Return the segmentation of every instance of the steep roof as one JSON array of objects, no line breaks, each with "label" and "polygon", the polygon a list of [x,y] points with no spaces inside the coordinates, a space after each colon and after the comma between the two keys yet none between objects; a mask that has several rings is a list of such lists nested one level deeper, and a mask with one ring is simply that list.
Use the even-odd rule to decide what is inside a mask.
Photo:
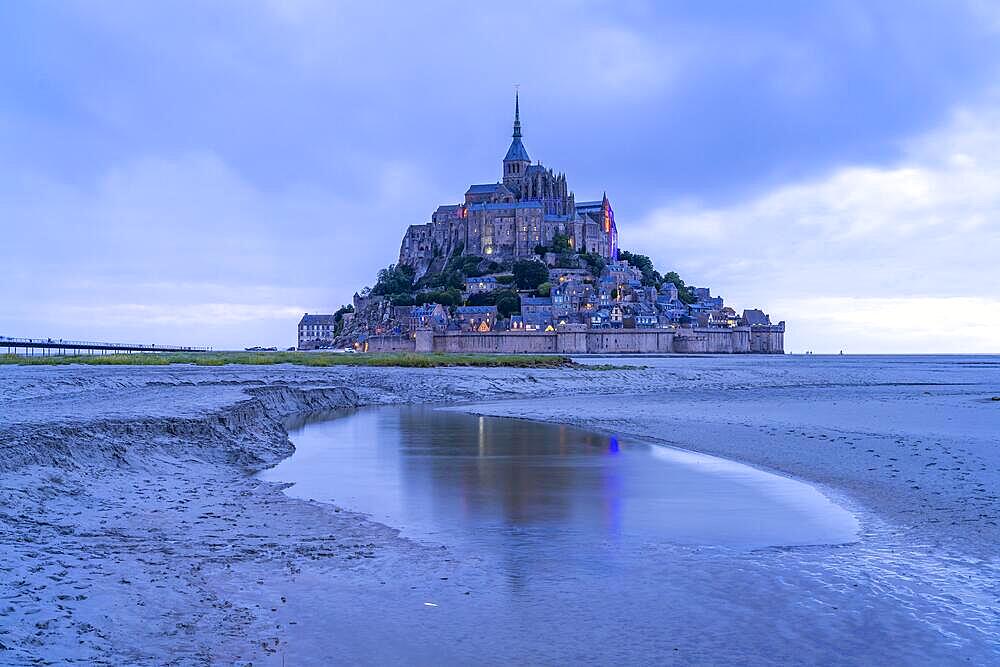
[{"label": "steep roof", "polygon": [[524,323],[527,324],[541,325],[546,324],[552,321],[551,315],[540,312],[532,312],[528,313],[522,313],[522,318]]},{"label": "steep roof", "polygon": [[300,326],[313,325],[329,325],[331,326],[335,324],[335,316],[332,314],[304,314],[299,323]]},{"label": "steep roof", "polygon": [[530,162],[530,158],[519,137],[515,137],[512,141],[510,146],[504,158],[504,161],[521,161]]},{"label": "steep roof", "polygon": [[759,309],[745,309],[743,312],[742,319],[746,324],[751,326],[764,325],[769,325],[770,321],[769,316]]},{"label": "steep roof", "polygon": [[495,192],[498,188],[500,184],[496,183],[490,183],[488,184],[474,184],[469,187],[466,194],[489,194]]}]

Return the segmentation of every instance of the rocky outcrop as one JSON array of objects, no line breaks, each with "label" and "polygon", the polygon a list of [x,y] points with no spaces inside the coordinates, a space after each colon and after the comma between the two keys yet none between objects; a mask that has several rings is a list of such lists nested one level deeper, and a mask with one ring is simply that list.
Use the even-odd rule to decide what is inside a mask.
[{"label": "rocky outcrop", "polygon": [[393,319],[393,306],[388,299],[371,302],[363,309],[355,313],[351,321],[347,323],[334,343],[334,347],[342,347],[353,344],[362,335],[369,336],[380,330],[387,330],[392,327]]}]

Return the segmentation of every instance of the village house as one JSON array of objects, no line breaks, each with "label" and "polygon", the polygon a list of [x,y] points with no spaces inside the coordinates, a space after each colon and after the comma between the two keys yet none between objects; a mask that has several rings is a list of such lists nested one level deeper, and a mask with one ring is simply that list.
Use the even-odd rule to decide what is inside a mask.
[{"label": "village house", "polygon": [[498,284],[497,279],[493,276],[483,276],[481,277],[471,277],[465,279],[465,293],[469,295],[487,293],[491,292],[497,289]]},{"label": "village house", "polygon": [[692,316],[702,313],[707,313],[711,311],[721,310],[724,306],[724,302],[722,297],[712,297],[709,288],[692,287],[691,290],[696,299],[695,303],[689,306]]},{"label": "village house", "polygon": [[521,298],[521,311],[524,323],[525,330],[531,331],[544,330],[548,329],[552,325],[553,319],[553,301],[551,297],[535,297],[525,296]]},{"label": "village house", "polygon": [[393,307],[394,320],[398,323],[398,333],[404,333],[411,332],[419,328],[430,328],[443,331],[448,323],[448,314],[443,305],[434,303],[417,306],[399,306]]},{"label": "village house", "polygon": [[470,331],[483,333],[493,331],[496,326],[498,313],[496,306],[460,306],[455,309],[457,323],[462,331]]},{"label": "village house", "polygon": [[540,314],[552,318],[553,302],[551,297],[539,297],[523,296],[521,299],[521,308],[522,314]]},{"label": "village house", "polygon": [[648,303],[638,303],[631,307],[631,315],[635,328],[654,328],[658,326],[658,316],[655,308]]},{"label": "village house", "polygon": [[743,312],[740,322],[742,326],[748,326],[752,327],[757,326],[771,326],[771,322],[769,316],[759,309],[746,309]]},{"label": "village house", "polygon": [[613,262],[607,264],[601,278],[606,278],[617,285],[628,285],[637,288],[641,286],[642,274],[638,269],[631,266],[628,261],[622,260]]},{"label": "village house", "polygon": [[717,327],[733,327],[739,325],[740,318],[732,308],[724,307],[723,309],[710,311],[706,313],[699,313],[696,317],[700,326]]},{"label": "village house", "polygon": [[665,282],[661,287],[658,295],[656,299],[659,304],[662,300],[667,303],[679,300],[679,291],[675,284],[671,282]]},{"label": "village house", "polygon": [[620,305],[616,304],[609,309],[610,314],[609,321],[612,328],[620,328],[623,326],[624,318],[624,312]]},{"label": "village house", "polygon": [[610,310],[606,308],[600,308],[592,313],[590,317],[590,322],[591,328],[600,329],[610,328]]},{"label": "village house", "polygon": [[572,313],[577,312],[589,305],[595,294],[594,286],[576,276],[565,277],[561,280],[553,283],[550,291],[554,317],[564,317]]}]

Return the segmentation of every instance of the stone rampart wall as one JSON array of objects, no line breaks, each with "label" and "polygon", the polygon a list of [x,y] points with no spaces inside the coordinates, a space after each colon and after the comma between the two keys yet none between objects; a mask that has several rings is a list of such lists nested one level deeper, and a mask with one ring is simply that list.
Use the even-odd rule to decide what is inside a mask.
[{"label": "stone rampart wall", "polygon": [[784,354],[783,344],[784,324],[778,325],[755,327],[751,330],[750,339],[750,352],[761,354]]},{"label": "stone rampart wall", "polygon": [[414,352],[414,340],[408,336],[373,336],[367,339],[367,352],[374,352],[385,353],[394,352]]},{"label": "stone rampart wall", "polygon": [[674,351],[680,353],[696,353],[711,354],[715,353],[734,354],[750,352],[750,329],[746,327],[724,328],[705,328],[695,327],[678,329],[674,341]]},{"label": "stone rampart wall", "polygon": [[674,349],[674,331],[665,329],[636,329],[628,330],[622,329],[614,330],[589,330],[586,335],[586,352],[600,354],[637,353],[672,353]]},{"label": "stone rampart wall", "polygon": [[396,352],[401,351],[508,354],[627,354],[680,353],[723,354],[761,353],[782,353],[784,326],[769,327],[699,328],[661,329],[592,329],[551,332],[512,332],[478,333],[454,332],[440,333],[427,330],[417,330],[415,338],[382,336],[369,338],[369,352]]},{"label": "stone rampart wall", "polygon": [[464,353],[530,354],[559,353],[557,343],[558,333],[521,333],[513,332],[491,333],[455,333],[434,335],[434,351]]}]

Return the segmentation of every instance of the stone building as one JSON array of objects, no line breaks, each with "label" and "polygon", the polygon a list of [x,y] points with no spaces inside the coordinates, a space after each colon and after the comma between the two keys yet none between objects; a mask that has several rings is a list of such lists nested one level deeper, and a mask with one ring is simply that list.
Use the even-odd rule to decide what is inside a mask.
[{"label": "stone building", "polygon": [[336,334],[335,327],[335,316],[331,314],[312,314],[305,313],[298,325],[298,338],[297,349],[306,350],[331,347]]},{"label": "stone building", "polygon": [[476,184],[469,187],[461,204],[441,205],[432,215],[429,223],[409,226],[401,245],[399,263],[414,267],[418,278],[432,269],[438,270],[455,251],[496,260],[533,257],[536,246],[549,246],[557,234],[567,236],[572,249],[596,253],[609,260],[617,259],[618,242],[613,210],[606,194],[601,200],[577,202],[565,175],[532,162],[523,144],[519,114],[519,101],[516,97],[512,142],[502,162],[502,179],[496,183]]}]

